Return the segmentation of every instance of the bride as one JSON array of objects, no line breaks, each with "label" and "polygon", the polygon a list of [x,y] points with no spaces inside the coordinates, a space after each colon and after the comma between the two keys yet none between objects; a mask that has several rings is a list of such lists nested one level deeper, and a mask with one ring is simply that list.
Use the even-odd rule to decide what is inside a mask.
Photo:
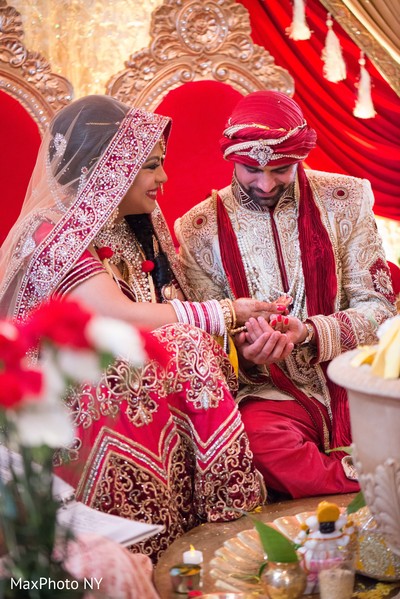
[{"label": "bride", "polygon": [[194,303],[185,301],[186,286],[169,232],[157,203],[158,192],[167,178],[162,164],[171,122],[166,117],[131,108],[107,96],[89,96],[74,102],[55,116],[43,140],[20,216],[0,251],[0,316],[24,320],[35,307],[55,296],[77,299],[93,312],[122,319],[138,327],[152,330],[168,359],[162,366],[151,357],[142,369],[133,369],[120,360],[106,371],[96,386],[86,385],[66,398],[77,432],[73,446],[60,449],[55,456],[55,472],[75,486],[77,499],[99,510],[142,521],[162,524],[165,531],[131,550],[148,554],[154,562],[174,539],[200,522],[237,519],[238,509],[251,510],[263,500],[263,489],[232,394],[236,388],[236,377],[225,350],[229,348],[228,332],[246,321],[251,315],[269,317],[269,313],[283,311],[285,306],[244,299]]}]

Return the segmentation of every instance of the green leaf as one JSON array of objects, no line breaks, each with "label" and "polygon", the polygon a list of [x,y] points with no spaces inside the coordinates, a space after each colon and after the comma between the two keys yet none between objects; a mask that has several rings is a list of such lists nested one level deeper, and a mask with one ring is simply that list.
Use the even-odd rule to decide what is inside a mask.
[{"label": "green leaf", "polygon": [[268,560],[267,560],[263,562],[262,563],[259,569],[258,574],[258,578],[262,578],[261,577],[265,569],[268,565]]},{"label": "green leaf", "polygon": [[356,512],[363,507],[367,506],[366,505],[365,499],[363,494],[361,490],[347,507],[346,511],[348,515]]},{"label": "green leaf", "polygon": [[100,355],[100,366],[102,370],[105,370],[111,365],[115,362],[115,356],[109,352],[103,351]]},{"label": "green leaf", "polygon": [[267,556],[269,562],[274,562],[289,563],[298,562],[298,557],[295,548],[295,544],[283,534],[271,526],[262,522],[255,518],[249,516],[252,520],[255,527],[259,535],[263,549]]}]

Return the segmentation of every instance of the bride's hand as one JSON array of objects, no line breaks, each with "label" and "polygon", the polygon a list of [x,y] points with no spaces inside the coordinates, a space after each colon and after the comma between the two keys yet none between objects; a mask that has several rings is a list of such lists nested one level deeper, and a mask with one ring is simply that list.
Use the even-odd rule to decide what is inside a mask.
[{"label": "bride's hand", "polygon": [[285,313],[287,315],[289,312],[289,305],[290,307],[293,302],[293,298],[291,296],[287,295],[284,295],[280,296],[275,300],[274,301],[275,304],[281,305],[285,305],[287,309]]},{"label": "bride's hand", "polygon": [[298,318],[289,316],[273,315],[270,320],[270,325],[273,330],[286,334],[287,338],[294,344],[299,343],[304,340],[308,332],[304,323],[299,320]]},{"label": "bride's hand", "polygon": [[289,327],[289,317],[281,314],[277,314],[279,315],[272,315],[269,322],[270,326],[276,331],[278,331],[285,334]]},{"label": "bride's hand", "polygon": [[252,317],[256,318],[258,317],[262,317],[269,321],[270,316],[273,314],[286,314],[287,310],[287,304],[283,302],[266,302],[248,298],[240,298],[232,302],[236,315],[237,326],[241,326]]}]

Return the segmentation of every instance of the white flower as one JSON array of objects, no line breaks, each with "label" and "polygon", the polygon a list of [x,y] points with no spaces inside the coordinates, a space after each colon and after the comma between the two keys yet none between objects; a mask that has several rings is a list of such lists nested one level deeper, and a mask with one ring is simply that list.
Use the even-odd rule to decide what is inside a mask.
[{"label": "white flower", "polygon": [[377,335],[379,339],[382,339],[383,335],[389,330],[393,327],[397,326],[396,325],[400,320],[400,315],[396,315],[396,316],[390,318],[380,325],[377,331]]},{"label": "white flower", "polygon": [[65,407],[61,402],[50,405],[39,400],[34,402],[26,402],[23,407],[18,412],[13,414],[13,417],[19,442],[24,446],[31,447],[46,445],[53,448],[70,445],[74,439],[73,428],[69,413]]},{"label": "white flower", "polygon": [[56,448],[70,444],[74,439],[71,417],[63,402],[63,398],[66,391],[66,383],[58,362],[57,354],[53,352],[51,348],[44,347],[38,365],[43,373],[43,384],[40,396],[34,398],[27,396],[19,409],[9,414],[15,424],[17,441],[23,446],[32,447],[43,445]]},{"label": "white flower", "polygon": [[[62,374],[59,370],[55,354],[48,348],[44,348],[38,365],[39,365],[43,375],[43,384],[40,402],[47,405],[57,404],[61,403],[65,392],[65,380]],[[27,401],[31,401],[29,397],[26,397]]]},{"label": "white flower", "polygon": [[63,348],[58,351],[57,358],[57,362],[60,369],[61,373],[78,383],[89,383],[96,384],[100,379],[102,374],[98,355],[94,351],[88,350],[82,350]]},{"label": "white flower", "polygon": [[16,326],[10,322],[6,321],[1,321],[0,324],[0,334],[4,336],[7,340],[14,341],[18,338],[19,334],[18,330]]},{"label": "white flower", "polygon": [[133,366],[138,367],[143,365],[146,359],[146,355],[144,351],[141,337],[137,330],[131,325],[123,321],[111,318],[101,317],[95,316],[88,324],[86,328],[86,334],[89,341],[100,351],[105,351],[110,353],[117,358],[125,360]]}]

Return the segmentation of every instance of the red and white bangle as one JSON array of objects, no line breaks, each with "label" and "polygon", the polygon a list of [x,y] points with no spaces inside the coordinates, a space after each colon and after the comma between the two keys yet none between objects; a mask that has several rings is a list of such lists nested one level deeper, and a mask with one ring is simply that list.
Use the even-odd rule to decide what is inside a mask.
[{"label": "red and white bangle", "polygon": [[173,306],[178,322],[183,323],[189,323],[185,308],[184,309],[183,302],[177,299],[173,299],[168,302],[169,303]]},{"label": "red and white bangle", "polygon": [[183,301],[174,299],[169,302],[173,307],[177,316],[178,322],[189,324],[195,326],[204,330],[211,334],[222,336],[226,334],[227,328],[223,310],[218,300],[208,300],[204,302],[193,302]]}]

